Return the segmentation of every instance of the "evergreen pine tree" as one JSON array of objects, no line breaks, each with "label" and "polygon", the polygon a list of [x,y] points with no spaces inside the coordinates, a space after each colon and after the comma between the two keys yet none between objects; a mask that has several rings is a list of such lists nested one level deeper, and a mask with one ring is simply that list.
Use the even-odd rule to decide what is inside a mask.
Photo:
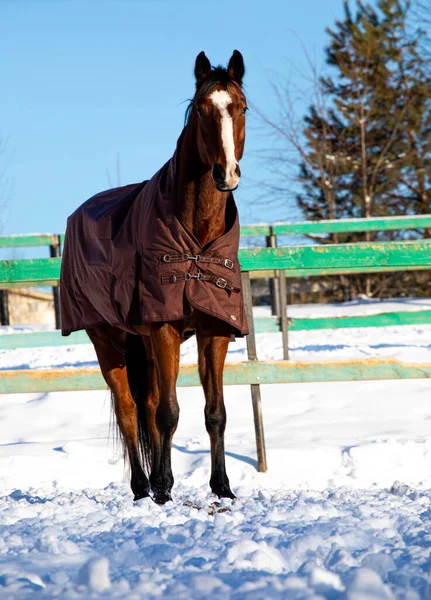
[{"label": "evergreen pine tree", "polygon": [[[410,0],[378,0],[375,7],[356,0],[354,14],[345,0],[343,20],[337,21],[333,29],[327,29],[330,39],[326,52],[326,61],[330,68],[329,75],[320,79],[320,95],[304,119],[305,149],[302,153],[299,177],[302,188],[296,199],[307,220],[431,213],[431,91],[430,58],[423,50],[426,36],[419,27],[412,33],[408,21]],[[355,292],[377,295],[404,293],[430,293],[427,276],[410,273],[402,276],[389,275],[384,277],[358,276],[349,278]],[[335,235],[319,238],[321,242],[346,242],[372,239],[371,233]],[[391,239],[415,235],[431,237],[431,230],[423,232],[383,232],[373,235],[373,239]],[[347,278],[341,278],[345,290]]]},{"label": "evergreen pine tree", "polygon": [[[306,153],[301,162],[299,178],[303,188],[297,198],[306,218],[317,219],[430,212],[429,164],[430,112],[431,89],[427,61],[420,53],[421,31],[412,37],[407,34],[407,18],[410,5],[407,0],[379,0],[375,8],[357,0],[355,16],[346,0],[344,6],[344,19],[336,22],[334,29],[327,29],[330,39],[326,52],[327,63],[331,67],[329,76],[320,79],[321,93],[329,108],[322,110],[322,103],[312,106],[305,118]],[[345,241],[364,238],[358,235],[345,236]]]}]

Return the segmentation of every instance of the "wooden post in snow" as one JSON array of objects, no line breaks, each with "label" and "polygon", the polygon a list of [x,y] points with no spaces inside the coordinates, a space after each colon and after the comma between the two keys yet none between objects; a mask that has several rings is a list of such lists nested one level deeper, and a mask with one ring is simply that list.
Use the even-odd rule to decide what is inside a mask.
[{"label": "wooden post in snow", "polygon": [[[55,328],[60,330],[61,326],[60,299],[60,292],[59,287],[52,287],[54,304],[55,320]],[[61,251],[60,236],[55,236],[56,240],[54,244],[50,245],[50,257],[52,258],[61,257]]]},{"label": "wooden post in snow", "polygon": [[[262,412],[260,386],[259,384],[250,384],[254,419],[258,467],[258,472],[266,472],[267,468],[266,453]],[[247,338],[248,361],[257,361],[256,341],[255,336],[252,306],[252,299],[249,272],[242,272],[241,275],[244,301],[249,330],[249,334]]]}]

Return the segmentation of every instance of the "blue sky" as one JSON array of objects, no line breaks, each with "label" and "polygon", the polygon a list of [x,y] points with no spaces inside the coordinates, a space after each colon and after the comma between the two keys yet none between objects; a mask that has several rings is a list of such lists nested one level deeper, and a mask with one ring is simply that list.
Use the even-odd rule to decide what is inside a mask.
[{"label": "blue sky", "polygon": [[[308,69],[302,45],[321,62],[326,41],[325,26],[332,26],[336,18],[342,17],[342,0],[271,0],[263,1],[133,0],[48,0],[0,0],[0,132],[7,141],[5,154],[1,159],[13,184],[9,205],[0,220],[2,234],[64,230],[67,216],[88,197],[109,186],[107,171],[115,184],[117,153],[120,161],[122,185],[149,178],[171,156],[183,125],[185,109],[194,89],[193,68],[196,55],[203,49],[213,64],[226,64],[235,47],[242,52],[246,65],[246,91],[250,103],[268,112],[275,110],[270,80],[287,77],[294,83]],[[257,130],[256,116],[251,109],[245,155],[241,166],[245,182],[236,193],[242,223],[297,218],[298,214],[291,205],[275,210],[268,204],[254,204],[259,191],[245,179],[270,177],[255,155],[270,142]]]}]

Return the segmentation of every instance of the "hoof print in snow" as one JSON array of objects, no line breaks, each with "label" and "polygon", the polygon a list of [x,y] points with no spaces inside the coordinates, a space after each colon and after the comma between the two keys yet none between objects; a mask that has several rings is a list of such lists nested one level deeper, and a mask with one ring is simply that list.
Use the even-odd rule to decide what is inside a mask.
[{"label": "hoof print in snow", "polygon": [[206,507],[201,506],[191,501],[185,501],[182,505],[199,510],[205,510],[209,515],[213,515],[219,513],[230,512],[231,508],[217,501],[212,503]]},{"label": "hoof print in snow", "polygon": [[222,513],[230,511],[230,508],[226,506],[221,506],[219,502],[213,502],[207,509],[208,514],[213,515],[218,513]]},{"label": "hoof print in snow", "polygon": [[202,508],[202,507],[191,501],[184,501],[182,505],[191,508],[193,508],[197,510],[201,510]]}]

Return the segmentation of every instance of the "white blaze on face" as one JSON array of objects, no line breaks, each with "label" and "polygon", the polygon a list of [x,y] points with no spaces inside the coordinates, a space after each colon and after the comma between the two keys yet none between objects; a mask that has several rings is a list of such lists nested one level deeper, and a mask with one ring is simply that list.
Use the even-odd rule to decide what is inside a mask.
[{"label": "white blaze on face", "polygon": [[235,156],[235,148],[233,132],[233,124],[231,115],[229,114],[228,107],[232,102],[232,100],[228,92],[223,90],[215,90],[209,97],[216,108],[220,111],[221,117],[221,137],[226,159],[226,184],[230,187],[236,187],[238,184],[239,178],[235,171],[236,171],[237,163]]}]

